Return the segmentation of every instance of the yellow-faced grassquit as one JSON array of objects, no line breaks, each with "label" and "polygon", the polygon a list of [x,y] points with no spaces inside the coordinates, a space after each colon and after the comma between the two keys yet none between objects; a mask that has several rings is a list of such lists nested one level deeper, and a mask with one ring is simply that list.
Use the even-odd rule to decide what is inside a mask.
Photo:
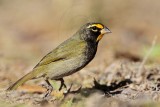
[{"label": "yellow-faced grassquit", "polygon": [[62,43],[57,47],[41,59],[41,60],[33,69],[33,70],[24,76],[8,88],[7,90],[14,90],[21,85],[27,81],[33,79],[42,78],[40,77],[44,78],[44,79],[48,85],[47,90],[47,94],[44,96],[48,96],[52,92],[53,88],[51,84],[50,84],[48,80],[50,79],[53,80],[57,80],[61,81],[61,85],[59,89],[60,91],[64,85],[65,88],[66,86],[64,83],[63,77],[68,76],[78,71],[87,65],[94,57],[96,53],[98,44],[104,34],[111,33],[109,29],[107,27],[100,23],[88,23],[83,26],[71,37],[67,40]]}]

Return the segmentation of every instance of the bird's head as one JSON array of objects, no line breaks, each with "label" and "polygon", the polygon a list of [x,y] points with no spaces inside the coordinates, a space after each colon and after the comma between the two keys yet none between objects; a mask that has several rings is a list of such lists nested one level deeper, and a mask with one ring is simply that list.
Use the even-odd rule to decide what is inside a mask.
[{"label": "bird's head", "polygon": [[107,27],[100,23],[89,23],[85,24],[84,26],[82,26],[80,31],[81,35],[82,38],[87,41],[91,41],[97,43],[101,40],[104,35],[108,33],[112,33],[111,32]]}]

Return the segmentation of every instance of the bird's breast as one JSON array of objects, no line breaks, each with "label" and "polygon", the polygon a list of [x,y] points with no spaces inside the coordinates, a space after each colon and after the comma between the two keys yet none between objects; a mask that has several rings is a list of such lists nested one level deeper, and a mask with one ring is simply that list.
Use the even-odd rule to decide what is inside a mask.
[{"label": "bird's breast", "polygon": [[85,45],[82,47],[83,46],[79,47],[77,47],[79,46],[72,48],[71,52],[70,57],[67,58],[58,62],[53,63],[49,65],[49,73],[48,73],[50,77],[50,78],[54,79],[58,79],[63,77],[66,76],[70,75],[78,71],[87,65],[94,57],[96,53],[96,49],[97,50],[95,47],[87,46],[89,45]]}]

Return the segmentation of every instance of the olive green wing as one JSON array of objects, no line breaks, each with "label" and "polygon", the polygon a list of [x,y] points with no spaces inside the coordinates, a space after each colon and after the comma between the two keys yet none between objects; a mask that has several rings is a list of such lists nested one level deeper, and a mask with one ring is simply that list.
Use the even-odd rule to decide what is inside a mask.
[{"label": "olive green wing", "polygon": [[63,52],[62,54],[61,49],[62,48],[56,48],[56,49],[52,51],[42,58],[40,62],[35,66],[35,68],[41,66],[46,65],[52,62],[57,62],[55,61],[63,60],[67,58],[69,53],[67,52]]},{"label": "olive green wing", "polygon": [[52,62],[53,62],[65,59],[67,57],[64,55],[60,56],[59,54],[58,56],[56,51],[53,51],[49,53],[41,59],[41,61],[34,67],[37,68],[35,67],[46,65]]},{"label": "olive green wing", "polygon": [[79,41],[74,40],[70,39],[71,40],[68,40],[63,43],[49,53],[41,59],[41,61],[34,67],[36,68],[40,66],[46,65],[51,63],[54,62],[62,60],[64,60],[68,59],[68,58],[73,56],[75,54],[75,50],[74,47],[75,49],[77,45],[78,47]]}]

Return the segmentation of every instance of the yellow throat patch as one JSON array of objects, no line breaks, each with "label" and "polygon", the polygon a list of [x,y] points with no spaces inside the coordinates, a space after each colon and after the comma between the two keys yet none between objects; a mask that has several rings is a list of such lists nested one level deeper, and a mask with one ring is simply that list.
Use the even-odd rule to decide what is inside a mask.
[{"label": "yellow throat patch", "polygon": [[104,34],[100,34],[97,38],[96,42],[100,41],[102,38]]}]

